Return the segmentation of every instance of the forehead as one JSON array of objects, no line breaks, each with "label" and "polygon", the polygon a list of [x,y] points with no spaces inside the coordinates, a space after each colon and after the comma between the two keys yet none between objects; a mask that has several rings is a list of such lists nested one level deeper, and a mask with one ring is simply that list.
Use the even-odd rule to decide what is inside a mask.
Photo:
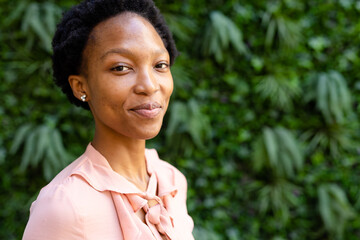
[{"label": "forehead", "polygon": [[97,53],[98,54],[103,54],[112,49],[118,48],[127,49],[131,51],[141,50],[146,51],[166,51],[166,49],[161,38],[152,25],[144,18],[134,13],[126,12],[106,20],[98,24],[91,32],[85,51],[90,50],[91,54]]}]

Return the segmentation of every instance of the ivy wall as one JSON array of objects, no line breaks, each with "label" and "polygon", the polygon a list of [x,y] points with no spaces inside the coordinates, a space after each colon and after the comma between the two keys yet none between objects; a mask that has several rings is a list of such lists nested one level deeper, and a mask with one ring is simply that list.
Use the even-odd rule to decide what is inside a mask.
[{"label": "ivy wall", "polygon": [[[188,209],[196,224],[194,232],[196,239],[293,240],[318,240],[360,239],[360,152],[359,107],[360,93],[360,0],[271,0],[267,1],[231,0],[157,0],[157,5],[162,11],[172,31],[181,55],[171,69],[174,77],[175,89],[163,129],[158,137],[148,142],[148,146],[157,148],[161,157],[179,168],[188,178]],[[90,113],[72,106],[51,81],[51,38],[62,11],[75,4],[75,0],[50,1],[30,0],[0,0],[0,51],[1,55],[0,68],[0,239],[20,239],[29,215],[28,209],[40,189],[59,171],[83,152],[93,133],[94,125]]]}]

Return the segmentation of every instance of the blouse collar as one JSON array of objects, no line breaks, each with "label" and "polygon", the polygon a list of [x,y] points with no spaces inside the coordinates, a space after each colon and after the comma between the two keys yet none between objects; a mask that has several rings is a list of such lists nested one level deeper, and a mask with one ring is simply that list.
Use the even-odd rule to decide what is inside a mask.
[{"label": "blouse collar", "polygon": [[[89,143],[83,156],[85,158],[79,166],[73,170],[72,175],[78,175],[84,178],[92,187],[98,191],[111,191],[123,194],[144,194],[137,187],[122,176],[114,171],[113,170],[108,162],[103,155],[99,152]],[[160,160],[155,149],[145,149],[145,154],[147,170],[151,178],[154,173],[158,186],[158,196],[161,197],[168,194],[175,196],[177,192],[173,176],[169,176],[169,170],[162,168],[156,163]]]}]

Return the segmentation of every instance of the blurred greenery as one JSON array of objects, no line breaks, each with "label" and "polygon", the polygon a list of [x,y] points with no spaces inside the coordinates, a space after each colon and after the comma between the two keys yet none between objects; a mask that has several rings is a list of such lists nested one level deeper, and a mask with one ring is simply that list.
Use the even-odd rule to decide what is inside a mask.
[{"label": "blurred greenery", "polygon": [[[157,4],[169,24],[181,54],[172,68],[175,89],[163,129],[158,137],[148,142],[148,146],[157,148],[161,157],[175,165],[186,175],[188,182],[188,209],[196,224],[194,232],[196,239],[293,240],[321,240],[360,239],[360,147],[359,117],[360,113],[360,39],[360,0],[270,0],[266,1],[214,0],[156,0]],[[0,50],[1,54],[0,69],[0,123],[0,239],[20,239],[28,218],[30,205],[42,187],[59,171],[83,152],[93,133],[93,122],[89,112],[72,106],[52,82],[51,67],[51,39],[62,12],[74,4],[75,0],[48,1],[38,0],[0,0]]]}]

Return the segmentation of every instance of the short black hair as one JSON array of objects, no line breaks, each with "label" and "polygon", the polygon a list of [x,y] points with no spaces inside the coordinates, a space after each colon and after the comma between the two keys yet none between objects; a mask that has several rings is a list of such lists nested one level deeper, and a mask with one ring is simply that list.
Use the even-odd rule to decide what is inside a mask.
[{"label": "short black hair", "polygon": [[68,80],[69,75],[76,75],[80,74],[82,63],[83,52],[88,41],[90,34],[95,26],[101,22],[122,13],[131,12],[140,15],[151,23],[161,38],[170,56],[170,65],[172,65],[178,54],[172,35],[161,13],[152,0],[86,0],[73,7],[63,15],[62,21],[58,25],[52,42],[53,50],[53,71],[54,81],[67,96],[71,103],[89,110],[88,103],[80,101],[74,96]]}]

